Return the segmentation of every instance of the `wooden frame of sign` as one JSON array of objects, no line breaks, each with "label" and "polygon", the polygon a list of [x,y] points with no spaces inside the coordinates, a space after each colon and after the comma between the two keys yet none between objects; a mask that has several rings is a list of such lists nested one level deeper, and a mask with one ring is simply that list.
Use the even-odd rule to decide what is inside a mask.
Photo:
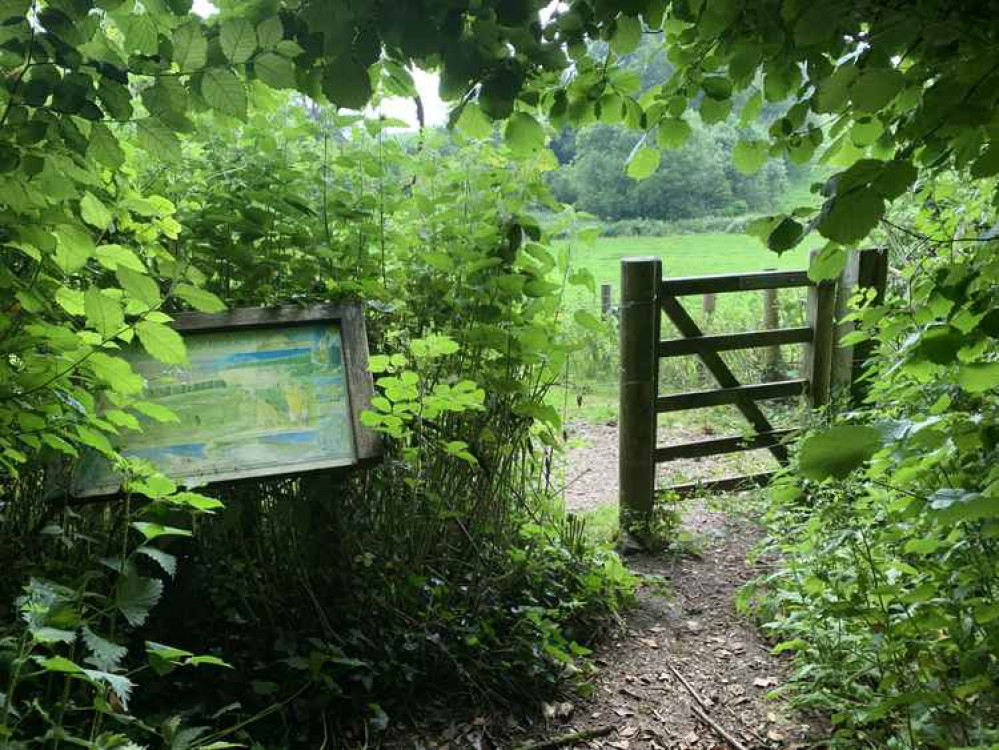
[{"label": "wooden frame of sign", "polygon": [[[126,354],[136,371],[147,379],[146,401],[170,408],[179,418],[179,424],[146,421],[144,432],[122,431],[119,449],[123,454],[148,458],[181,485],[191,486],[256,478],[290,476],[366,465],[380,457],[379,436],[361,423],[360,414],[369,407],[374,388],[368,366],[368,350],[362,307],[356,303],[233,309],[219,314],[179,313],[171,326],[184,336],[191,365],[170,368],[137,351]],[[80,497],[118,494],[121,481],[105,460],[93,458],[80,463],[72,478],[72,495]]]}]

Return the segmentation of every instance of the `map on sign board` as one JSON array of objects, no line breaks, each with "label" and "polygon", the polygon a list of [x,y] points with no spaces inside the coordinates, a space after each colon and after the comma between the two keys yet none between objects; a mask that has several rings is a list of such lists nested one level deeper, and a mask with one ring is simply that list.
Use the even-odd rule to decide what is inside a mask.
[{"label": "map on sign board", "polygon": [[[117,447],[124,456],[147,459],[175,480],[189,486],[248,477],[296,473],[353,464],[357,458],[339,322],[323,321],[272,328],[246,328],[184,333],[190,363],[180,366],[163,364],[138,351],[124,355],[147,383],[143,398],[172,410],[178,421],[162,422],[142,418],[142,431],[122,430]],[[93,455],[82,461],[73,480],[76,495],[100,494],[116,490],[121,482],[106,459]]]}]

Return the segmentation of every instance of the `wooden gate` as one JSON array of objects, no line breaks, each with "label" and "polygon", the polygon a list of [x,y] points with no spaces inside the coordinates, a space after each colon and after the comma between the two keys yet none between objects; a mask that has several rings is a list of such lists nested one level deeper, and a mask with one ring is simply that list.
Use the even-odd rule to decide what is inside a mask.
[{"label": "wooden gate", "polygon": [[[881,251],[855,253],[846,271],[836,280],[813,284],[805,271],[781,271],[663,279],[661,261],[653,257],[625,258],[621,265],[620,343],[619,484],[623,528],[651,514],[654,507],[656,464],[679,459],[697,458],[755,449],[768,449],[781,465],[789,461],[785,442],[794,429],[775,429],[757,403],[761,400],[805,396],[814,408],[829,404],[834,385],[850,385],[862,365],[852,359],[858,352],[833,350],[836,338],[845,331],[841,319],[854,286],[874,287],[882,295],[888,255]],[[808,310],[806,326],[706,335],[678,300],[684,296],[793,288],[808,287]],[[662,413],[728,404],[735,405],[750,424],[754,433],[659,447],[657,443],[657,415]],[[774,382],[741,384],[719,352],[790,344],[806,344],[801,377]],[[659,393],[659,359],[696,354],[717,382],[717,389],[664,395]],[[700,491],[724,491],[767,483],[773,471],[677,485],[666,489],[685,495]],[[660,341],[660,325],[664,313],[682,337]]]}]

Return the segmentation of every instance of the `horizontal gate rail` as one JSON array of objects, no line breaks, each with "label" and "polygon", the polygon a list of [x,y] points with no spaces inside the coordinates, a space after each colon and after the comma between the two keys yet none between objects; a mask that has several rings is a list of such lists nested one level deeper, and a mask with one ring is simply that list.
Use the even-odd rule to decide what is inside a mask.
[{"label": "horizontal gate rail", "polygon": [[[743,404],[763,399],[771,399],[801,395],[807,392],[809,382],[803,378],[772,383],[743,385],[707,391],[688,392],[656,398],[656,412],[663,413],[691,409],[695,409],[728,404]],[[772,432],[768,422],[765,432]]]},{"label": "horizontal gate rail", "polygon": [[813,286],[813,282],[809,279],[806,271],[767,271],[754,273],[672,278],[663,280],[660,287],[660,293],[664,295],[681,296],[769,289]]},{"label": "horizontal gate rail", "polygon": [[669,357],[696,354],[706,351],[713,352],[765,347],[787,344],[812,342],[813,334],[811,327],[802,326],[755,331],[701,336],[660,341],[659,346],[659,357]]},{"label": "horizontal gate rail", "polygon": [[[659,302],[663,310],[684,337],[699,338],[704,336],[703,332],[676,297],[668,295],[660,295]],[[732,371],[718,353],[701,351],[699,355],[706,368],[715,378],[720,386],[725,389],[738,387],[740,384]],[[734,402],[757,433],[772,432],[773,427],[757,404],[750,399],[744,398]],[[781,445],[770,448],[771,452],[781,464],[788,464],[787,448]]]},{"label": "horizontal gate rail", "polygon": [[780,429],[766,433],[747,436],[737,436],[704,440],[668,446],[659,447],[655,451],[654,456],[657,463],[680,459],[696,458],[714,455],[718,455],[770,447],[781,443],[782,439],[796,432],[792,429]]},{"label": "horizontal gate rail", "polygon": [[681,497],[686,497],[702,493],[715,492],[726,492],[768,485],[774,476],[776,472],[763,472],[755,474],[730,477],[712,480],[705,480],[676,485],[665,489],[664,491],[675,493]]}]

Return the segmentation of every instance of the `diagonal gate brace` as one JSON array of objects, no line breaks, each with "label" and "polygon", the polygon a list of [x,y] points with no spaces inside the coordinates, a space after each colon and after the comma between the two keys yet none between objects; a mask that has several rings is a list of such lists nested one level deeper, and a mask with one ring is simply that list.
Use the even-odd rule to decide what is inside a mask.
[{"label": "diagonal gate brace", "polygon": [[[662,294],[660,299],[663,310],[684,337],[693,338],[705,335],[674,295]],[[699,351],[698,355],[706,367],[716,379],[721,388],[736,388],[741,384],[728,366],[717,352],[709,351]],[[734,404],[753,426],[757,433],[766,433],[773,432],[773,426],[755,402],[747,396],[738,400]],[[789,459],[786,447],[781,444],[769,445],[769,450],[782,465],[786,465]]]}]

